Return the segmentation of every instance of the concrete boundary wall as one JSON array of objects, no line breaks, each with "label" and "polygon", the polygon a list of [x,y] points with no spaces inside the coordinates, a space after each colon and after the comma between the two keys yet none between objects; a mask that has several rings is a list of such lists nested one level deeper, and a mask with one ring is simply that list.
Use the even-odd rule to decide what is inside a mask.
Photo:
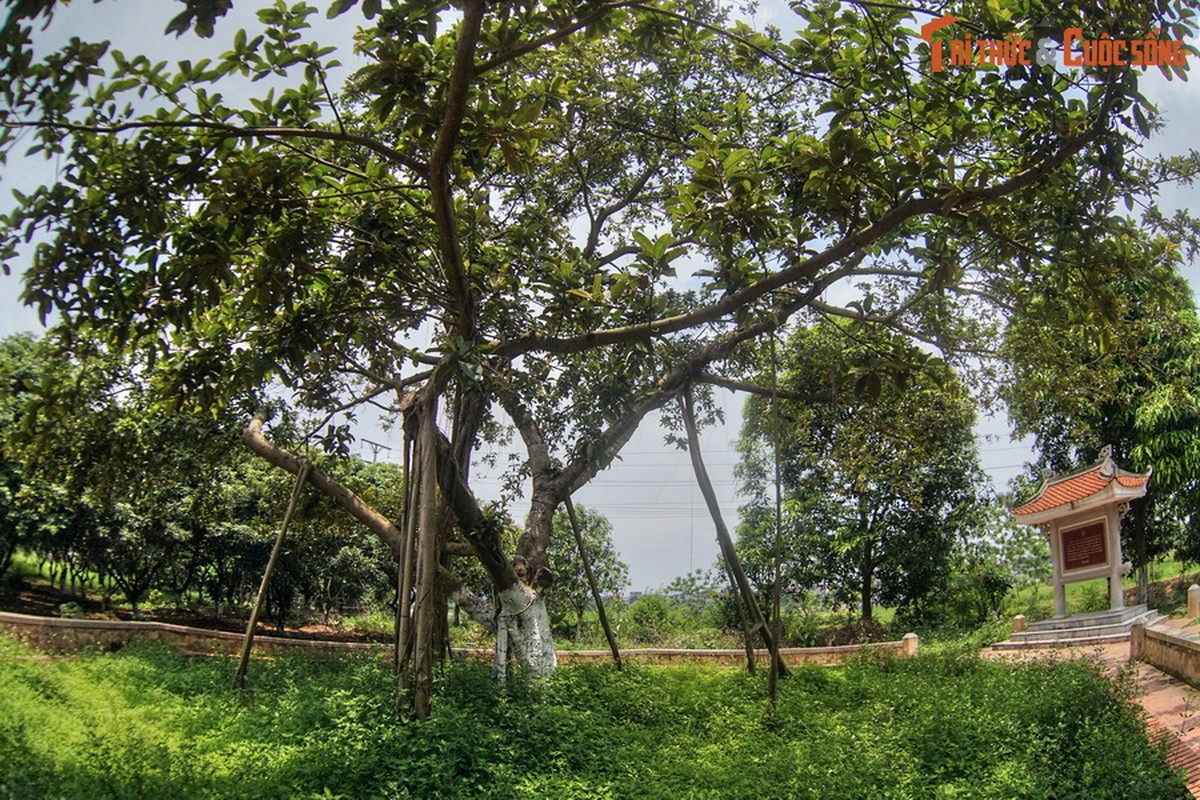
[{"label": "concrete boundary wall", "polygon": [[[239,651],[244,634],[195,628],[160,622],[58,618],[0,612],[0,629],[37,650],[66,651],[88,648],[116,650],[136,639],[167,644],[189,654],[234,653]],[[869,644],[810,648],[782,648],[781,654],[788,665],[812,664],[829,666],[844,663],[862,655],[878,654],[899,657],[916,656],[919,646],[918,636],[909,633],[900,641]],[[699,650],[632,648],[621,650],[622,659],[631,662],[656,664],[688,662],[738,666],[745,661],[745,650]],[[258,652],[367,650],[383,653],[392,649],[392,644],[343,642],[255,635],[254,644]],[[558,656],[561,663],[603,663],[612,659],[610,651],[580,651],[560,650]],[[452,654],[469,659],[492,659],[491,649],[458,649]],[[768,651],[758,649],[756,656],[760,663],[768,663]]]},{"label": "concrete boundary wall", "polygon": [[1169,674],[1194,686],[1200,686],[1200,635],[1156,625],[1135,624],[1131,629],[1130,658],[1140,659]]}]

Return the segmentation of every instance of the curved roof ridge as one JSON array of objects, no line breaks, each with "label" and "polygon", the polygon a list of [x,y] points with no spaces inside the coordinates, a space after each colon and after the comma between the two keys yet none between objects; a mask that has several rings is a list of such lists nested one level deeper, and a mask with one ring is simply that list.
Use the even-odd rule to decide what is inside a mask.
[{"label": "curved roof ridge", "polygon": [[[1043,517],[1056,509],[1063,508],[1073,511],[1083,506],[1098,505],[1100,501],[1113,502],[1142,496],[1152,471],[1142,474],[1122,469],[1113,460],[1110,447],[1106,446],[1101,452],[1098,461],[1065,475],[1045,478],[1038,490],[1029,500],[1010,509],[1010,513],[1019,517],[1038,516],[1037,522],[1044,521]],[[1112,498],[1096,498],[1114,483],[1123,491],[1107,492]],[[1094,497],[1094,502],[1085,502]]]}]

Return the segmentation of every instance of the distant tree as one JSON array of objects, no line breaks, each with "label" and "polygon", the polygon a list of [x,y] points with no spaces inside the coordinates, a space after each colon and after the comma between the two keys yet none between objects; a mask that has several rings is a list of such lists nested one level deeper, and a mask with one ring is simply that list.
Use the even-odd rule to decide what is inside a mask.
[{"label": "distant tree", "polygon": [[[566,511],[559,511],[554,518],[554,535],[549,553],[551,565],[556,575],[555,583],[548,592],[549,610],[553,617],[570,614],[573,618],[573,638],[577,639],[581,636],[583,618],[587,609],[594,607],[594,602]],[[612,540],[612,525],[600,511],[581,505],[575,505],[576,516],[598,588],[602,596],[618,595],[628,586],[628,567],[618,556]]]},{"label": "distant tree", "polygon": [[[306,602],[315,607],[328,619],[333,613],[378,602],[395,594],[395,566],[386,549],[377,538],[320,494],[309,493],[305,504],[299,508],[289,541],[289,549],[298,557],[299,581]],[[384,462],[371,463],[352,457],[348,462],[326,466],[344,483],[382,512],[398,520],[403,507],[404,484],[401,466]]]},{"label": "distant tree", "polygon": [[[953,545],[962,527],[970,524],[980,476],[974,440],[974,406],[959,378],[944,364],[925,355],[897,336],[869,327],[826,321],[799,328],[789,336],[776,366],[781,393],[777,409],[765,395],[747,401],[738,472],[744,493],[750,496],[738,535],[761,585],[769,585],[774,555],[773,448],[779,446],[784,525],[780,547],[789,592],[821,587],[841,602],[856,603],[864,620],[871,620],[875,602],[911,607],[946,582]],[[771,386],[772,377],[760,375],[760,385]]]},{"label": "distant tree", "polygon": [[[678,605],[698,613],[707,610],[721,595],[723,582],[718,576],[718,569],[705,570],[698,569],[685,575],[674,578],[661,590],[662,594]],[[724,592],[729,590],[726,580]]]},{"label": "distant tree", "polygon": [[975,524],[962,528],[952,550],[950,575],[944,586],[930,595],[920,611],[924,621],[950,625],[973,626],[1000,616],[1008,591],[1014,587],[1038,586],[1050,575],[1051,567],[1048,544],[1044,535],[1038,527],[1017,525],[1008,510],[1011,504],[1005,499],[995,498],[975,506]]},{"label": "distant tree", "polygon": [[669,599],[658,593],[646,593],[635,598],[624,612],[621,633],[636,642],[645,644],[660,643],[679,628],[679,615]]}]

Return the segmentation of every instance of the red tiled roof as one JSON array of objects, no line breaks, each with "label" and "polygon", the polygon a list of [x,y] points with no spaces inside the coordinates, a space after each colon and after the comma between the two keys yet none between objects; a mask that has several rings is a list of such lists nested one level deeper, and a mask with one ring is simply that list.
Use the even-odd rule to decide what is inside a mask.
[{"label": "red tiled roof", "polygon": [[[1011,514],[1024,516],[1071,504],[1096,494],[1105,489],[1114,479],[1113,470],[1105,470],[1106,464],[1101,464],[1083,472],[1046,483],[1036,496],[1025,504],[1011,509]],[[1128,488],[1135,488],[1146,484],[1150,476],[1118,472],[1114,477],[1119,485]]]}]

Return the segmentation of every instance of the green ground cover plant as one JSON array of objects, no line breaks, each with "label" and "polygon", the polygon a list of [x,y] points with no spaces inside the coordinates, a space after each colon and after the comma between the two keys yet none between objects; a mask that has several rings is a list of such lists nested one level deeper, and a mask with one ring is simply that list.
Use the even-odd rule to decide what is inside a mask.
[{"label": "green ground cover plant", "polygon": [[778,707],[768,712],[763,677],[710,667],[633,668],[570,667],[534,684],[495,685],[485,664],[452,664],[441,674],[437,708],[427,724],[398,719],[393,710],[391,675],[378,657],[289,656],[254,662],[248,691],[236,695],[227,688],[233,665],[227,658],[186,658],[166,649],[138,644],[115,653],[46,656],[0,637],[0,798],[464,798],[1005,798],[1181,798],[1182,784],[1165,765],[1122,690],[1087,663],[1004,666],[952,648],[908,661],[866,661],[841,668],[802,668],[781,684]]}]

